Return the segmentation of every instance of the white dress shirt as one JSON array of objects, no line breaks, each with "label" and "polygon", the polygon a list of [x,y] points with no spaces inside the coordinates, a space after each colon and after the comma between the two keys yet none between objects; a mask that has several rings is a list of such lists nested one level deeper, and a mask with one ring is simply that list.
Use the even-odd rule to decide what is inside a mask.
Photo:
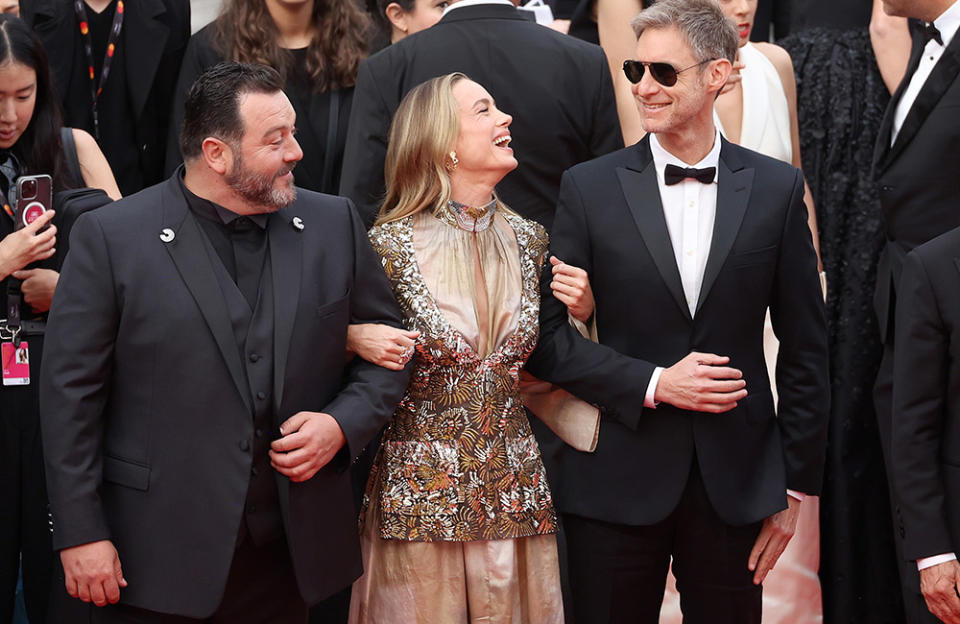
[{"label": "white dress shirt", "polygon": [[960,23],[960,0],[956,0],[943,14],[934,20],[933,24],[940,32],[943,44],[933,40],[927,42],[917,69],[911,78],[898,103],[895,110],[892,127],[890,145],[894,144],[906,118],[918,95],[944,51],[956,34]]},{"label": "white dress shirt", "polygon": [[[715,132],[714,145],[708,154],[700,161],[692,165],[684,162],[663,148],[655,134],[650,134],[650,144],[664,216],[681,279],[684,295],[691,317],[695,316],[713,235],[716,210],[721,141],[719,132]],[[667,163],[682,167],[706,168],[714,167],[716,171],[713,181],[708,184],[689,178],[670,186],[665,183],[664,171]],[[656,367],[649,382],[645,396],[644,407],[656,408],[655,395],[657,386],[664,367]],[[805,494],[788,489],[786,494],[801,501],[805,498]]]},{"label": "white dress shirt", "polygon": [[516,6],[509,0],[455,0],[453,3],[448,5],[444,10],[442,16],[447,15],[452,10],[465,7],[486,4],[504,4],[502,5]]}]

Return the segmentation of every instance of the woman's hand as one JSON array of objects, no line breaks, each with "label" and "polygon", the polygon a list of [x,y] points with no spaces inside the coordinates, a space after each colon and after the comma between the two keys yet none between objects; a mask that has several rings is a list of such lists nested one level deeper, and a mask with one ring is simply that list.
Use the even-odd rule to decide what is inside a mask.
[{"label": "woman's hand", "polygon": [[38,233],[40,229],[49,224],[54,215],[54,210],[47,210],[31,223],[22,229],[8,235],[0,241],[0,274],[5,277],[33,262],[46,259],[54,255],[56,240],[56,227],[52,225],[44,232]]},{"label": "woman's hand", "polygon": [[551,255],[553,279],[550,285],[554,296],[568,307],[570,314],[579,321],[586,323],[593,314],[595,305],[591,287],[586,271],[577,267],[566,264],[556,257]]},{"label": "woman's hand", "polygon": [[21,289],[25,301],[35,312],[45,312],[49,310],[59,277],[59,272],[48,269],[32,269],[12,272],[12,276],[18,280],[22,280]]},{"label": "woman's hand", "polygon": [[397,371],[402,370],[413,356],[415,341],[420,336],[420,332],[400,329],[386,325],[385,324],[352,324],[348,326],[347,341],[347,349],[367,361],[388,369]]}]

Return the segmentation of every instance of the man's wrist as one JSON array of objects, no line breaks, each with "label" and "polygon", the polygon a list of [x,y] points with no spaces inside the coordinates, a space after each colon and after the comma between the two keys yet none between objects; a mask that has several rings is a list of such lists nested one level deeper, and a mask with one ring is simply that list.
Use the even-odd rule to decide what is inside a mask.
[{"label": "man's wrist", "polygon": [[917,562],[918,571],[943,563],[957,559],[957,556],[953,553],[944,553],[942,554],[918,559]]},{"label": "man's wrist", "polygon": [[656,392],[660,377],[665,368],[662,367],[656,367],[652,374],[646,390],[644,402],[644,407],[652,409],[656,408],[659,402],[656,399]]}]

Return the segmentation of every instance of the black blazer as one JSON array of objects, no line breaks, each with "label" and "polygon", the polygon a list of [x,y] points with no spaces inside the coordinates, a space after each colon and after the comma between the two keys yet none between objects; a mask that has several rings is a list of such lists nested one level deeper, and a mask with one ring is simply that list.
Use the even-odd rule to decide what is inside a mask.
[{"label": "black blazer", "polygon": [[[242,387],[241,359],[201,231],[174,178],[79,218],[48,323],[41,381],[41,415],[50,503],[54,520],[54,545],[57,549],[108,538],[116,544],[129,586],[120,593],[122,602],[141,608],[199,618],[210,616],[220,602],[234,550],[249,480],[254,429],[249,388]],[[347,325],[354,319],[400,326],[400,311],[358,216],[347,200],[300,190],[295,204],[270,216],[269,237],[275,300],[274,394],[277,425],[302,409],[333,414],[348,440],[344,452],[307,482],[293,484],[276,472],[283,521],[299,588],[307,603],[314,603],[351,583],[361,572],[356,516],[347,467],[390,417],[406,386],[408,373],[390,371],[357,359],[348,365],[344,357]],[[174,232],[174,241],[165,244],[159,236],[166,227]]]},{"label": "black blazer", "polygon": [[[139,168],[142,173],[145,187],[162,181],[171,100],[181,61],[190,33],[190,8],[188,0],[137,0],[125,3],[122,43],[126,48],[125,62],[129,101],[135,116],[136,135],[128,139],[135,144],[140,159]],[[79,63],[86,63],[76,21],[72,0],[37,0],[30,12],[32,16],[31,24],[49,54],[53,85],[61,101],[66,99],[71,78]],[[102,149],[109,154],[113,149],[105,144]],[[128,187],[124,180],[117,180],[122,188]],[[106,118],[100,123],[111,123]]]},{"label": "black blazer", "polygon": [[911,249],[949,230],[960,226],[960,211],[958,201],[960,194],[960,59],[960,37],[954,37],[922,88],[909,112],[894,145],[889,147],[894,111],[919,62],[922,48],[916,37],[906,76],[891,100],[880,128],[874,161],[876,181],[880,186],[880,199],[884,214],[888,242],[880,257],[875,304],[882,340],[889,340],[889,333],[894,327],[893,306],[905,256]]},{"label": "black blazer", "polygon": [[[801,172],[789,165],[722,141],[715,226],[696,314],[691,319],[663,212],[648,138],[638,144],[570,169],[564,177],[551,243],[551,254],[589,271],[594,295],[599,345],[587,341],[568,325],[566,308],[549,293],[549,271],[544,272],[540,343],[526,366],[534,374],[604,408],[597,447],[592,455],[564,447],[559,505],[562,511],[622,524],[649,525],[664,519],[678,504],[695,457],[712,503],[723,521],[736,526],[757,521],[786,507],[786,488],[816,495],[821,489],[829,400],[826,322],[815,254],[806,219]],[[743,372],[749,396],[726,414],[688,412],[663,403],[652,410],[643,407],[646,390],[655,366],[669,367],[693,351],[725,355]],[[776,413],[763,355],[762,334],[768,306],[781,344],[777,368],[779,405]]]},{"label": "black blazer", "polygon": [[529,22],[511,5],[485,4],[452,10],[438,24],[386,48],[361,64],[352,108],[340,188],[341,194],[353,199],[368,226],[374,222],[384,195],[384,163],[389,126],[402,97],[412,88],[431,78],[459,70],[486,88],[496,100],[497,107],[513,116],[511,143],[520,165],[497,186],[502,199],[522,216],[536,220],[550,229],[561,175],[568,167],[623,146],[609,69],[602,49]]},{"label": "black blazer", "polygon": [[906,256],[897,305],[893,400],[892,474],[900,503],[904,532],[904,556],[910,560],[956,551],[960,545],[960,393],[960,229],[955,229],[918,247]]}]

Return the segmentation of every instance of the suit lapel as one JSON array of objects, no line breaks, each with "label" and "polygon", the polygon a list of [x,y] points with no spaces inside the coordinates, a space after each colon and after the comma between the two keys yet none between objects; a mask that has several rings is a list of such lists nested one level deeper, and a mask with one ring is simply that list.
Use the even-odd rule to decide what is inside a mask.
[{"label": "suit lapel", "polygon": [[732,151],[728,142],[723,140],[719,163],[716,211],[713,235],[697,304],[697,312],[701,309],[730,251],[739,231],[751,194],[754,175],[754,169],[744,167]]},{"label": "suit lapel", "polygon": [[123,43],[127,46],[126,55],[128,90],[135,117],[139,120],[144,108],[169,35],[169,28],[157,18],[164,14],[166,10],[161,0],[138,0],[125,5],[129,7],[125,16]]},{"label": "suit lapel", "polygon": [[168,228],[174,232],[173,240],[163,243],[174,262],[185,284],[195,300],[214,338],[246,407],[252,410],[249,388],[245,387],[242,364],[232,328],[229,314],[208,253],[206,240],[195,217],[190,211],[181,191],[175,174],[166,184],[163,202],[163,230]]},{"label": "suit lapel", "polygon": [[[269,223],[269,238],[274,300],[274,398],[275,406],[279,414],[284,386],[286,366],[300,294],[301,277],[302,273],[303,235],[301,230],[294,226],[293,219],[297,218],[296,203],[283,211],[271,215]],[[304,227],[320,227],[321,224],[298,221]]]},{"label": "suit lapel", "polygon": [[692,320],[683,290],[681,279],[665,218],[660,197],[655,167],[649,145],[649,139],[645,138],[633,149],[635,161],[625,168],[620,167],[616,170],[627,205],[644,242],[665,284],[686,318]]},{"label": "suit lapel", "polygon": [[[881,168],[884,168],[894,161],[917,133],[934,108],[960,73],[960,37],[955,36],[945,50],[922,87],[908,113],[893,145],[881,160]],[[892,101],[887,111],[891,125],[881,137],[885,137],[888,145],[891,134],[893,113],[891,109],[895,110],[896,104]],[[911,66],[914,70],[907,75],[912,76],[923,50],[921,48],[916,60]],[[902,90],[909,81],[906,77],[897,93],[902,96]]]}]

